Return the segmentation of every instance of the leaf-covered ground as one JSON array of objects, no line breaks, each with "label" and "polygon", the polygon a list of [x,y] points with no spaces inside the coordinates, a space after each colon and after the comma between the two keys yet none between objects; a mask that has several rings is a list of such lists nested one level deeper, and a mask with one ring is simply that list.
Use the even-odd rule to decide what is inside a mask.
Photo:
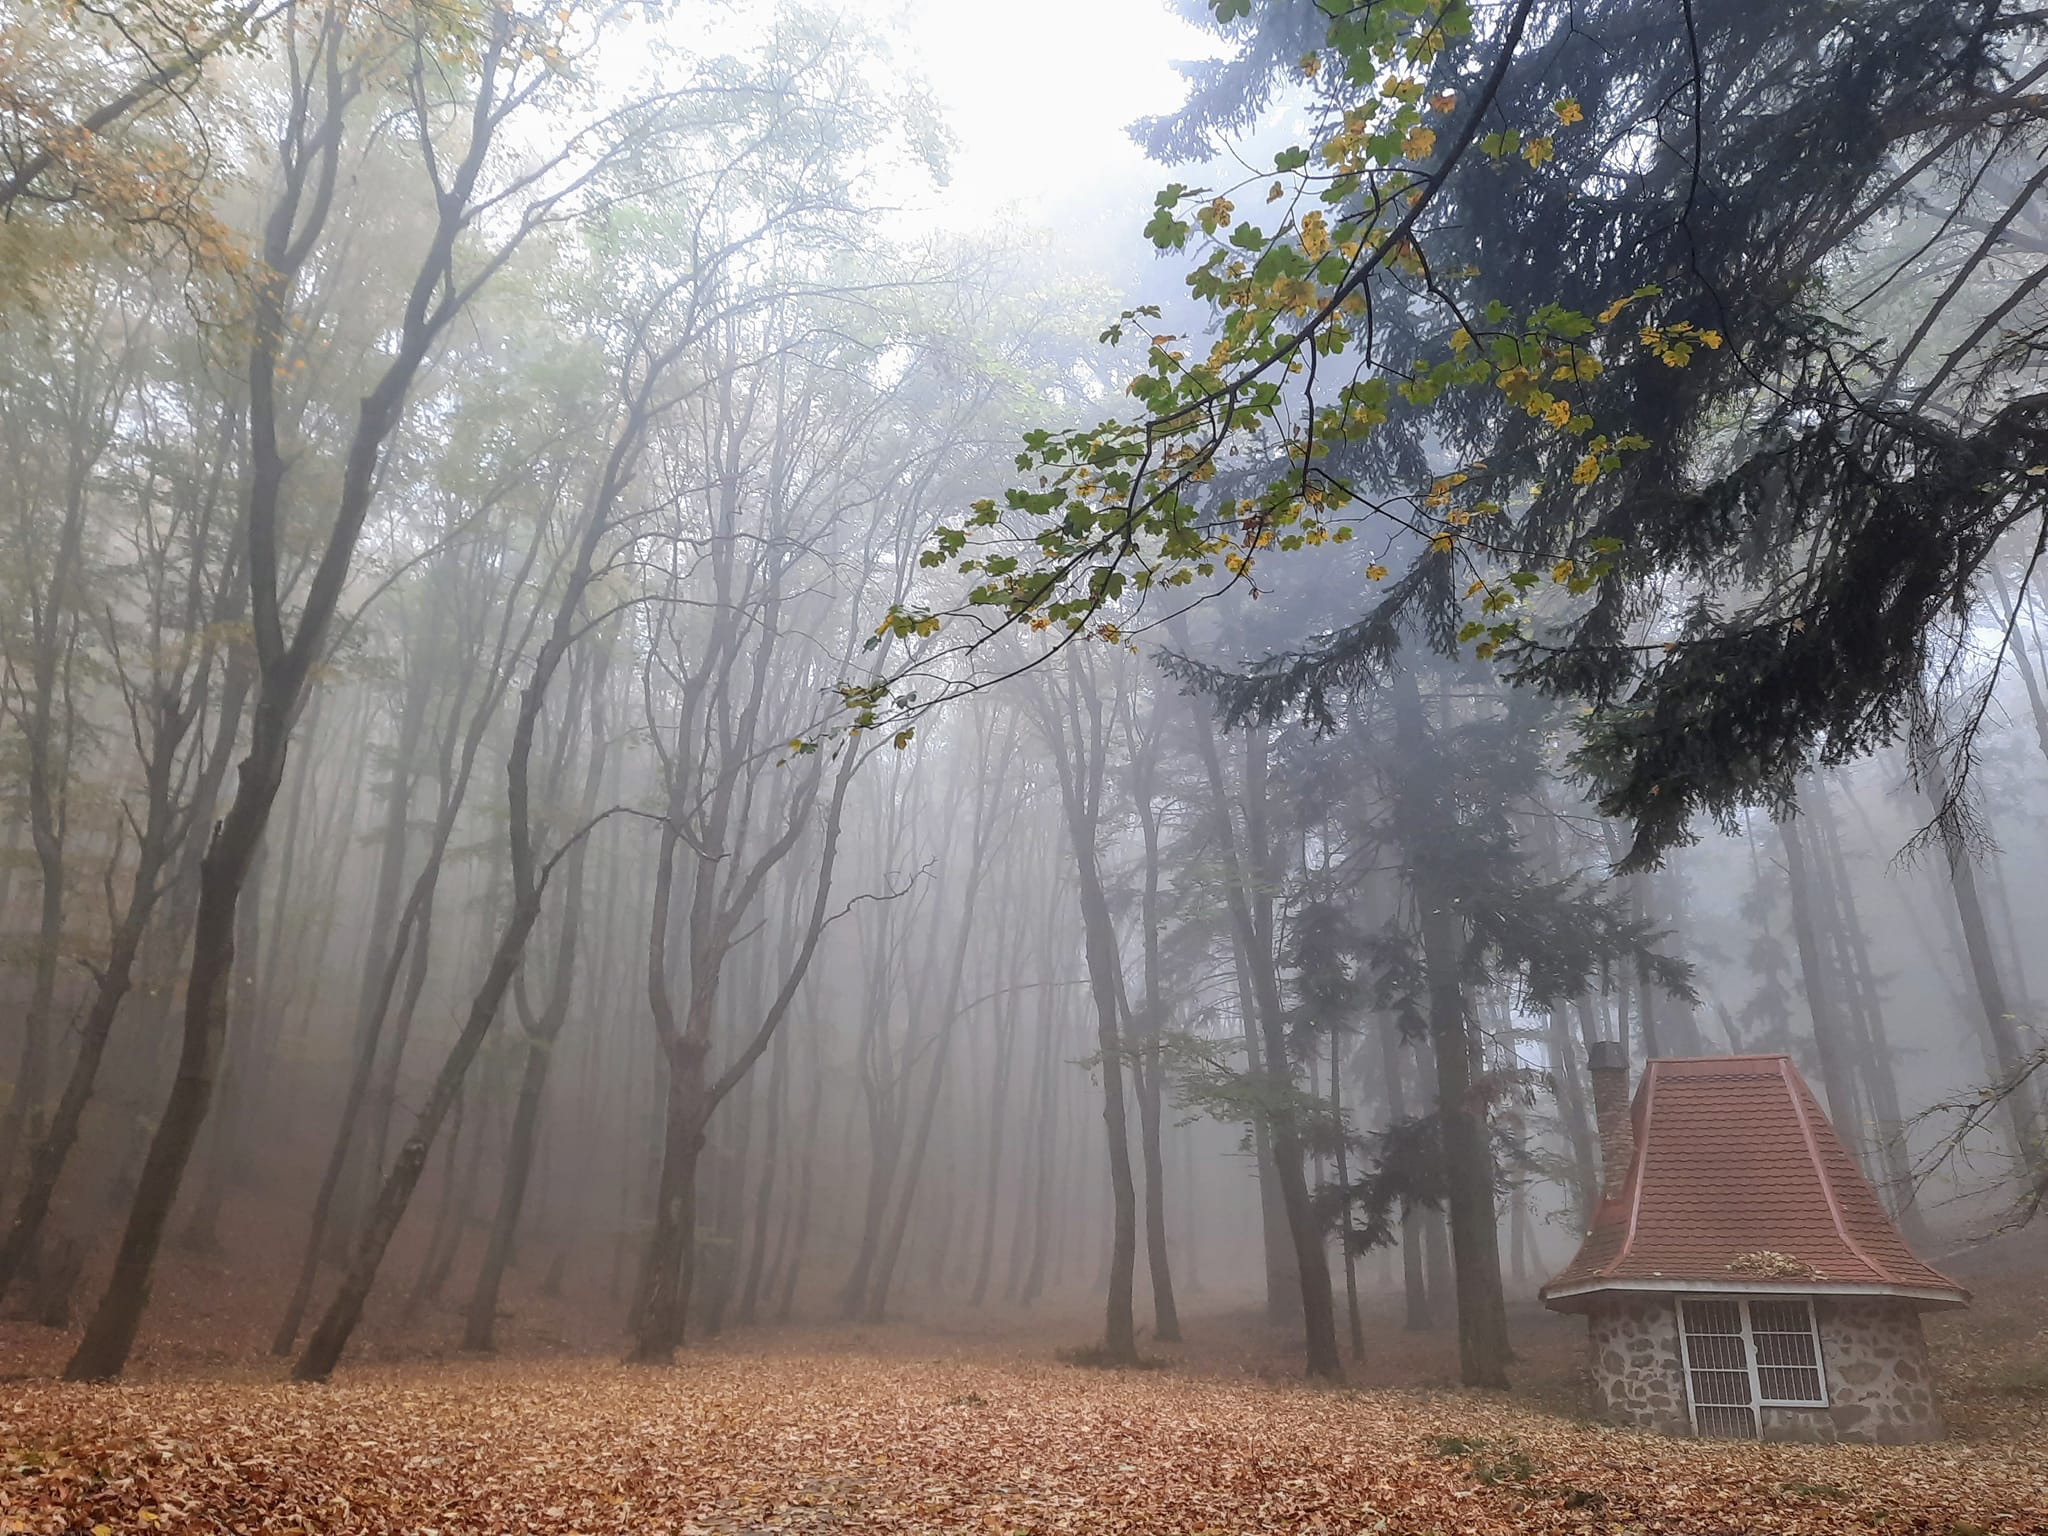
[{"label": "leaf-covered ground", "polygon": [[176,1382],[89,1389],[38,1381],[0,1387],[0,1527],[9,1531],[722,1532],[760,1531],[1179,1532],[1940,1532],[2048,1532],[2048,1438],[2027,1430],[2004,1440],[1896,1450],[1685,1443],[1605,1430],[1505,1400],[1449,1393],[1320,1390],[1164,1372],[1110,1373],[1047,1362],[712,1349],[660,1371],[586,1360],[367,1368],[315,1390],[266,1381]]},{"label": "leaf-covered ground", "polygon": [[1952,1438],[1936,1446],[1890,1449],[1702,1444],[1607,1430],[1579,1417],[1581,1334],[1569,1320],[1517,1307],[1518,1393],[1512,1399],[1450,1390],[1451,1334],[1404,1334],[1390,1308],[1368,1320],[1372,1352],[1350,1391],[1302,1386],[1293,1341],[1249,1316],[1196,1315],[1169,1368],[1119,1374],[1059,1363],[1054,1347],[1086,1337],[1087,1313],[992,1308],[883,1329],[741,1330],[661,1371],[619,1366],[601,1308],[521,1295],[500,1361],[430,1358],[458,1323],[452,1313],[372,1332],[330,1386],[292,1387],[262,1348],[275,1304],[228,1269],[173,1271],[131,1385],[87,1389],[53,1381],[72,1339],[19,1322],[0,1322],[0,1532],[505,1532],[831,1532],[1524,1533],[2048,1533],[2048,1269],[2032,1246],[1996,1276],[1970,1277],[1979,1304],[1928,1321]]}]

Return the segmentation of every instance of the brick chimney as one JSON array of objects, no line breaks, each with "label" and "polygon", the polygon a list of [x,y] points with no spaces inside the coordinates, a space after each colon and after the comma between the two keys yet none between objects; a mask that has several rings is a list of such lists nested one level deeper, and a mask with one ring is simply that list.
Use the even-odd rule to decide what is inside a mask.
[{"label": "brick chimney", "polygon": [[1601,1147],[1603,1199],[1619,1196],[1634,1157],[1635,1143],[1631,1110],[1628,1060],[1625,1044],[1615,1041],[1596,1041],[1589,1046],[1588,1063],[1597,1128]]}]

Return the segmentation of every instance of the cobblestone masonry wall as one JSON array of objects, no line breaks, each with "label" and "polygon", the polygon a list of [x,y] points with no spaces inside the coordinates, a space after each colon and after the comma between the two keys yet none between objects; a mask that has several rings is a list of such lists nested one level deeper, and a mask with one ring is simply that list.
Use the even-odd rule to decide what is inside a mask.
[{"label": "cobblestone masonry wall", "polygon": [[1597,1408],[1609,1422],[1672,1434],[1690,1434],[1675,1304],[1669,1296],[1632,1294],[1603,1297],[1589,1316],[1589,1338]]},{"label": "cobblestone masonry wall", "polygon": [[[1825,1409],[1763,1409],[1760,1428],[1765,1439],[1895,1444],[1939,1439],[1943,1432],[1918,1310],[1909,1302],[1890,1298],[1819,1298],[1814,1302],[1831,1405]],[[1681,1435],[1690,1433],[1675,1306],[1671,1297],[1617,1294],[1603,1299],[1589,1316],[1589,1339],[1597,1408],[1611,1423]]]},{"label": "cobblestone masonry wall", "polygon": [[1919,1311],[1911,1302],[1893,1298],[1816,1298],[1816,1314],[1823,1345],[1831,1405],[1828,1416],[1839,1439],[1863,1443],[1896,1444],[1939,1439],[1943,1433]]}]

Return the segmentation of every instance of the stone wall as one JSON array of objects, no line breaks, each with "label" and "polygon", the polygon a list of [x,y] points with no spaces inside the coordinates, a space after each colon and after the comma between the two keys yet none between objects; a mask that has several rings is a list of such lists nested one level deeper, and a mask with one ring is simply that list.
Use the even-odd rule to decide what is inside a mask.
[{"label": "stone wall", "polygon": [[[1918,1310],[1909,1302],[1892,1298],[1818,1297],[1814,1303],[1830,1406],[1824,1409],[1766,1408],[1759,1415],[1764,1439],[1895,1444],[1939,1439],[1943,1432]],[[1671,1297],[1642,1294],[1611,1294],[1597,1301],[1587,1320],[1597,1412],[1611,1423],[1679,1435],[1691,1434],[1675,1304]]]},{"label": "stone wall", "polygon": [[1671,1297],[1634,1293],[1603,1296],[1589,1315],[1588,1327],[1597,1412],[1612,1423],[1673,1434],[1691,1434],[1675,1305]]},{"label": "stone wall", "polygon": [[1895,1444],[1939,1439],[1943,1433],[1919,1311],[1911,1302],[1894,1298],[1816,1297],[1816,1317],[1822,1341],[1831,1405],[1827,1413],[1839,1439],[1862,1443]]}]

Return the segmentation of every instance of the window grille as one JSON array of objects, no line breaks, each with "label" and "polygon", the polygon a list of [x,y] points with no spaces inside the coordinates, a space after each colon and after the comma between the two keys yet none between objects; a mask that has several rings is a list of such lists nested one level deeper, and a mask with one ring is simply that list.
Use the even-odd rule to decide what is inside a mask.
[{"label": "window grille", "polygon": [[1811,1302],[1806,1298],[1689,1297],[1680,1299],[1681,1343],[1695,1432],[1708,1438],[1756,1438],[1759,1407],[1825,1407],[1827,1398]]},{"label": "window grille", "polygon": [[1810,1303],[1804,1298],[1758,1298],[1746,1302],[1758,1376],[1759,1400],[1766,1405],[1821,1406],[1826,1404],[1815,1328]]}]

